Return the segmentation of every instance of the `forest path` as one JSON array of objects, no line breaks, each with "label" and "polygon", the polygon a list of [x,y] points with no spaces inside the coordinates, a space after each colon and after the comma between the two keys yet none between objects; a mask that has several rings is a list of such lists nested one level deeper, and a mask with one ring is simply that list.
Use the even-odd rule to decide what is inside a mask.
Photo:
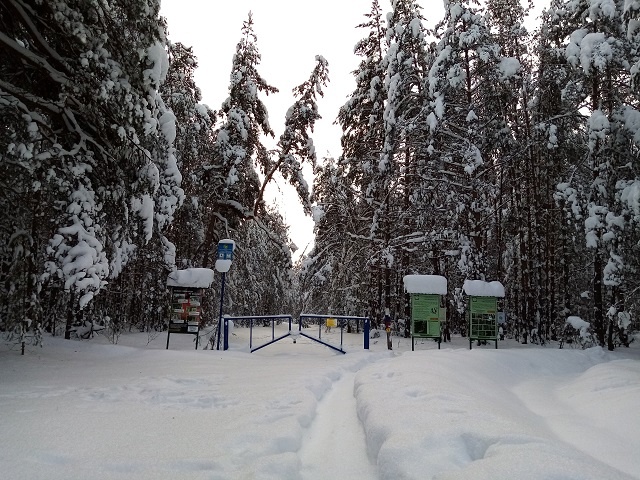
[{"label": "forest path", "polygon": [[302,465],[301,473],[304,480],[348,478],[350,480],[369,480],[378,478],[377,467],[368,458],[365,433],[357,414],[356,401],[353,393],[355,376],[354,372],[345,371],[341,378],[334,383],[331,389],[319,402],[315,418],[306,435],[299,453],[299,457]]}]

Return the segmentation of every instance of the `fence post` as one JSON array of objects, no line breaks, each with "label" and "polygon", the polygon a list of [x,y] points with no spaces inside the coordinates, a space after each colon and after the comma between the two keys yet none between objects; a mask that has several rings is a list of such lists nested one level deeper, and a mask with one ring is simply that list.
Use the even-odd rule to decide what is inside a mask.
[{"label": "fence post", "polygon": [[221,284],[220,303],[219,317],[217,333],[217,350],[220,350],[220,345],[221,333],[223,313],[223,304],[225,285],[225,272],[222,272]]},{"label": "fence post", "polygon": [[370,328],[370,320],[369,318],[365,318],[364,323],[364,349],[368,350],[369,348]]},{"label": "fence post", "polygon": [[227,317],[225,315],[223,322],[224,326],[223,331],[223,350],[226,350],[225,351],[229,349],[229,321]]}]

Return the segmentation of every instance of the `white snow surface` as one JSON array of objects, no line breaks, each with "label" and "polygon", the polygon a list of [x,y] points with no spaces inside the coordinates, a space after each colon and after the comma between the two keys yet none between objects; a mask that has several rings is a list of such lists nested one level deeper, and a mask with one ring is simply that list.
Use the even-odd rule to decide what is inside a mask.
[{"label": "white snow surface", "polygon": [[[228,351],[194,350],[194,336],[171,334],[170,350],[165,350],[166,333],[121,334],[118,345],[109,344],[104,335],[81,341],[47,337],[43,348],[30,346],[22,357],[16,345],[0,343],[0,470],[3,478],[39,480],[100,479],[343,479],[606,480],[640,479],[640,350],[637,343],[611,352],[598,348],[582,350],[519,344],[512,340],[500,341],[497,351],[493,346],[468,348],[467,340],[458,336],[438,350],[435,341],[419,341],[413,353],[408,339],[393,337],[393,352],[378,338],[371,339],[371,349],[365,352],[361,334],[344,334],[344,355],[304,337],[287,338],[249,354],[248,328],[235,327]],[[285,325],[253,328],[254,347],[286,332]],[[339,328],[327,333],[313,326],[307,332],[339,345]]]},{"label": "white snow surface", "polygon": [[178,287],[201,288],[209,288],[213,282],[214,278],[214,274],[213,270],[206,268],[189,268],[185,269],[172,271],[168,276],[167,282],[167,286]]},{"label": "white snow surface", "polygon": [[426,294],[432,294],[447,295],[447,280],[445,277],[437,275],[407,275],[403,277],[404,286],[407,293]]},{"label": "white snow surface", "polygon": [[471,296],[492,297],[497,297],[501,298],[505,296],[504,286],[498,281],[487,282],[480,280],[465,280],[463,284],[463,290],[466,294]]}]

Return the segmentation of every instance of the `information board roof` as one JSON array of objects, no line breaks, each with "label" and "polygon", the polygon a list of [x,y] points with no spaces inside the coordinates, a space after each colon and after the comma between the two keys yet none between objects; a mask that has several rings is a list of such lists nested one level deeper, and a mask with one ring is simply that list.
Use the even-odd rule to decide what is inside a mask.
[{"label": "information board roof", "polygon": [[420,294],[432,294],[447,295],[447,280],[445,277],[437,275],[406,275],[403,279],[406,292]]},{"label": "information board roof", "polygon": [[213,282],[214,276],[214,271],[207,268],[188,268],[190,269],[176,270],[170,273],[167,280],[167,286],[176,287],[203,288],[209,288]]},{"label": "information board roof", "polygon": [[498,281],[487,282],[480,280],[465,280],[463,287],[465,293],[470,296],[493,297],[499,297],[501,298],[505,296],[504,286]]}]

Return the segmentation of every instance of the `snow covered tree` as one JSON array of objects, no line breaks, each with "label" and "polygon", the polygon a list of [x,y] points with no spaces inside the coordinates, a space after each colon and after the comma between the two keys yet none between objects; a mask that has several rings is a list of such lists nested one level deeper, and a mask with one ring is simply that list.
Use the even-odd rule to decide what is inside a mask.
[{"label": "snow covered tree", "polygon": [[553,263],[557,260],[556,233],[560,229],[561,217],[554,207],[553,194],[560,177],[562,152],[558,147],[557,128],[552,119],[564,118],[559,111],[561,104],[554,89],[554,76],[561,74],[544,46],[550,40],[541,40],[536,63],[530,37],[523,25],[527,11],[519,1],[495,0],[487,3],[487,24],[501,51],[500,75],[493,95],[484,95],[498,113],[492,125],[494,147],[490,153],[495,168],[498,191],[495,197],[495,242],[490,242],[494,250],[487,253],[496,260],[496,276],[504,281],[510,293],[507,298],[507,308],[519,331],[538,328],[540,335],[546,334],[556,307]]},{"label": "snow covered tree", "polygon": [[182,184],[185,194],[185,202],[178,211],[167,235],[176,247],[176,263],[179,268],[199,266],[202,264],[206,205],[201,202],[210,186],[203,183],[204,166],[211,162],[215,140],[213,134],[217,114],[201,103],[201,92],[195,83],[194,77],[197,61],[191,49],[180,43],[169,43],[169,56],[170,64],[166,81],[162,88],[163,98],[176,117],[176,138],[174,142],[175,154],[178,166],[183,176]]},{"label": "snow covered tree", "polygon": [[494,40],[475,1],[465,2],[453,1],[446,4],[445,19],[437,25],[435,33],[438,39],[434,61],[429,73],[430,114],[427,120],[432,137],[429,153],[441,162],[440,175],[450,176],[450,189],[444,202],[448,213],[447,224],[452,226],[457,236],[459,255],[458,267],[463,278],[485,278],[489,272],[489,260],[486,256],[487,242],[492,235],[495,188],[495,168],[491,156],[498,134],[495,123],[495,103],[488,101],[496,84],[509,80],[516,70],[499,55],[499,47]]},{"label": "snow covered tree", "polygon": [[423,102],[422,81],[426,73],[428,59],[421,7],[413,0],[396,0],[392,2],[393,11],[387,15],[387,29],[386,36],[389,46],[384,59],[387,100],[384,113],[385,137],[378,167],[379,173],[394,173],[395,162],[402,162],[396,153],[411,148],[412,138],[416,128],[416,119],[421,111]]},{"label": "snow covered tree", "polygon": [[415,230],[415,214],[429,208],[425,203],[416,204],[412,193],[424,184],[418,175],[418,163],[422,163],[426,141],[423,128],[427,91],[424,84],[430,61],[427,47],[421,7],[413,0],[392,1],[392,10],[387,16],[386,40],[389,45],[383,63],[386,68],[385,83],[387,98],[383,115],[384,141],[376,173],[377,195],[370,235],[381,239],[383,248],[378,251],[380,265],[384,267],[384,308],[389,310],[394,318],[405,311],[406,304],[402,279],[410,261],[409,254],[415,247],[412,237]]},{"label": "snow covered tree", "polygon": [[324,164],[317,169],[313,193],[315,230],[316,234],[313,251],[303,261],[301,279],[304,286],[312,291],[310,305],[316,311],[338,314],[361,314],[370,306],[365,292],[368,291],[366,279],[367,271],[365,267],[369,251],[363,248],[355,233],[360,225],[353,188],[345,182],[346,178],[341,165],[332,159],[324,159]]},{"label": "snow covered tree", "polygon": [[275,136],[269,123],[267,108],[259,97],[259,93],[270,94],[279,91],[264,80],[257,70],[261,57],[257,47],[257,38],[254,32],[252,14],[249,13],[248,19],[243,22],[241,39],[237,45],[233,59],[230,77],[229,95],[223,103],[219,112],[222,125],[214,132],[215,141],[213,157],[209,163],[203,166],[204,172],[200,181],[207,186],[206,193],[201,200],[207,210],[204,221],[205,225],[205,236],[202,248],[202,266],[207,267],[212,263],[211,255],[217,242],[221,238],[230,237],[229,231],[239,228],[243,220],[253,216],[260,185],[257,169],[261,169],[263,174],[269,170],[271,162],[267,148],[263,145],[262,135]]},{"label": "snow covered tree", "polygon": [[[154,226],[163,228],[180,202],[179,177],[171,152],[171,117],[158,93],[167,71],[164,25],[158,15],[159,2],[155,0],[96,2],[46,2],[11,0],[0,5],[0,42],[4,56],[0,69],[0,112],[7,123],[3,131],[1,158],[4,178],[13,185],[5,198],[5,205],[22,202],[23,198],[37,198],[36,209],[23,208],[12,226],[5,222],[3,245],[10,245],[9,238],[27,231],[31,237],[30,283],[25,291],[31,305],[38,302],[38,293],[56,288],[67,293],[67,337],[72,322],[136,249],[150,239]],[[3,258],[18,258],[5,248]]]},{"label": "snow covered tree", "polygon": [[633,60],[632,48],[625,28],[623,2],[607,1],[579,1],[560,5],[554,11],[556,21],[570,35],[565,50],[566,60],[571,67],[572,81],[584,103],[576,106],[588,112],[585,126],[588,149],[585,160],[591,175],[590,185],[585,191],[583,210],[585,243],[592,253],[593,269],[592,288],[593,330],[601,346],[607,343],[613,349],[612,336],[617,324],[618,312],[624,309],[625,275],[629,267],[624,257],[631,255],[624,237],[631,228],[628,206],[621,201],[623,191],[637,174],[637,145],[634,140],[635,130],[632,119],[637,117],[637,96],[633,93],[631,64]]},{"label": "snow covered tree", "polygon": [[373,202],[373,192],[375,188],[375,182],[372,175],[378,162],[384,139],[383,118],[387,93],[384,84],[386,69],[383,62],[387,47],[385,22],[384,22],[378,0],[373,0],[370,13],[366,14],[367,21],[356,27],[369,30],[367,37],[359,41],[354,48],[354,53],[362,58],[358,67],[353,73],[356,81],[356,88],[350,95],[348,100],[340,109],[337,122],[342,126],[343,133],[341,138],[342,152],[340,163],[345,165],[346,174],[350,182],[361,194],[364,201],[370,204]]},{"label": "snow covered tree", "polygon": [[[388,45],[386,34],[386,25],[378,0],[373,0],[370,12],[365,15],[367,20],[356,27],[368,30],[368,35],[355,45],[354,51],[361,59],[357,69],[353,73],[356,83],[356,87],[345,104],[340,109],[337,119],[343,130],[341,141],[342,155],[339,159],[340,170],[345,177],[346,184],[355,191],[356,195],[354,199],[357,211],[353,215],[359,219],[348,241],[360,245],[361,251],[375,252],[380,247],[371,231],[374,214],[379,206],[378,166],[384,142],[384,114],[387,95],[387,91],[384,80],[386,75],[385,57]],[[363,266],[369,273],[369,303],[368,314],[374,319],[381,319],[384,311],[382,289],[382,271],[379,267],[379,261],[369,257],[367,266]],[[322,225],[318,225],[318,237],[322,236]]]},{"label": "snow covered tree", "polygon": [[236,251],[234,255],[234,264],[227,277],[227,287],[228,297],[226,301],[228,310],[236,315],[272,315],[289,313],[293,303],[292,292],[291,253],[288,247],[289,241],[288,229],[280,213],[268,206],[259,219],[244,223],[237,233]]},{"label": "snow covered tree", "polygon": [[[624,305],[627,312],[618,312],[619,327],[628,329],[630,317],[628,311],[633,311],[636,317],[640,311],[640,301],[635,293],[640,287],[640,262],[637,250],[640,243],[640,239],[636,240],[640,232],[640,174],[638,164],[632,162],[632,168],[625,172],[625,179],[620,182],[617,190],[619,206],[629,221],[629,229],[624,237],[629,252],[625,260],[628,266],[626,277],[628,282]],[[624,3],[624,20],[630,52],[630,64],[631,87],[636,99],[640,89],[640,27],[640,4],[637,0]],[[633,140],[631,150],[637,157],[638,151],[638,115],[634,112],[638,109],[637,101],[630,104],[625,116],[625,126]]]},{"label": "snow covered tree", "polygon": [[305,161],[310,164],[313,171],[316,166],[316,154],[312,139],[309,134],[313,129],[316,121],[321,118],[316,102],[317,95],[324,96],[323,89],[329,81],[328,72],[328,62],[319,54],[316,58],[316,65],[307,81],[295,88],[293,92],[297,100],[287,111],[285,121],[285,129],[279,140],[277,147],[277,160],[272,164],[268,164],[263,182],[254,207],[254,215],[258,217],[258,210],[263,203],[264,191],[274,175],[278,172],[296,188],[305,213],[311,214],[310,192],[303,174],[302,166]]},{"label": "snow covered tree", "polygon": [[521,116],[523,120],[519,142],[524,148],[520,151],[510,171],[507,228],[511,232],[513,241],[509,248],[509,255],[513,262],[508,273],[508,286],[513,293],[508,301],[509,308],[517,319],[520,331],[537,328],[539,336],[546,338],[563,331],[566,318],[570,311],[575,290],[585,288],[575,281],[584,277],[570,274],[581,258],[575,247],[573,222],[567,217],[565,207],[569,207],[575,199],[574,192],[567,190],[567,198],[555,191],[570,174],[577,179],[580,174],[576,169],[577,159],[583,156],[582,116],[577,107],[581,100],[570,83],[571,74],[564,58],[564,43],[567,35],[548,12],[543,12],[541,25],[535,36],[535,44],[529,52],[534,55],[526,64],[530,72],[527,83],[523,85]]},{"label": "snow covered tree", "polygon": [[[322,275],[323,279],[345,292],[356,292],[364,283],[368,284],[368,311],[374,322],[381,320],[385,309],[392,310],[394,317],[404,311],[402,279],[405,257],[416,245],[406,241],[413,222],[410,200],[410,182],[417,181],[413,171],[423,137],[419,129],[419,118],[425,101],[423,83],[429,60],[420,6],[414,0],[400,0],[392,2],[392,10],[384,21],[378,1],[373,1],[367,20],[357,27],[369,29],[368,36],[356,44],[355,51],[362,59],[355,73],[356,88],[340,111],[338,120],[343,129],[342,143],[343,153],[337,164],[320,173],[317,192],[334,191],[330,204],[337,218],[317,224],[316,252],[322,252],[326,245],[323,239],[334,239],[336,221],[349,227],[346,231],[350,245],[344,248],[331,248],[331,255],[337,255],[336,268],[330,267],[331,277]],[[368,278],[351,279],[338,271],[348,265],[347,271],[368,271]],[[344,215],[348,210],[355,221],[344,221]],[[338,193],[334,189],[338,183],[342,186]],[[322,185],[322,178],[329,184]]]}]

